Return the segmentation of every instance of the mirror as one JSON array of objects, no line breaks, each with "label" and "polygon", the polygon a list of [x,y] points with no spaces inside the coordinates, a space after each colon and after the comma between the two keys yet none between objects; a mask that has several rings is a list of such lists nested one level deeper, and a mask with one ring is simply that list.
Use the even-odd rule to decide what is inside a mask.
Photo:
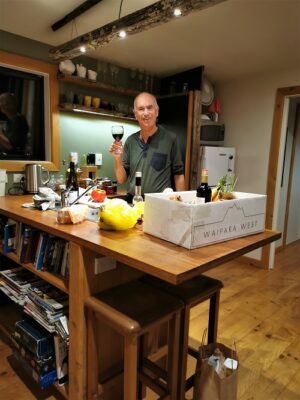
[{"label": "mirror", "polygon": [[[0,63],[0,93],[14,93],[14,101],[17,100],[16,104],[19,115],[23,115],[22,127],[27,126],[26,138],[26,146],[19,146],[17,150],[1,149],[0,153],[0,168],[11,172],[23,170],[25,164],[37,162],[52,171],[59,171],[60,159],[60,155],[58,101],[59,96],[58,91],[57,68],[56,64],[49,64],[45,62],[14,54],[0,51],[0,58],[6,62]],[[0,117],[1,125],[4,131],[8,128],[9,118],[6,114],[2,103]],[[6,95],[1,98],[0,94],[0,102],[10,98]],[[28,107],[29,104],[34,104],[33,108]],[[30,91],[28,87],[35,88]]]}]

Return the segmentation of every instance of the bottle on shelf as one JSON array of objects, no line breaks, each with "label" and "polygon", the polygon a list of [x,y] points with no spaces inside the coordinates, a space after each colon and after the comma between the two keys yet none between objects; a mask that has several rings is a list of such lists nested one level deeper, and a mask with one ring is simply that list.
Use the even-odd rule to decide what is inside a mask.
[{"label": "bottle on shelf", "polygon": [[197,190],[196,197],[197,195],[197,203],[206,203],[211,201],[211,189],[208,185],[208,170],[206,169],[202,169],[201,174],[201,182]]},{"label": "bottle on shelf", "polygon": [[69,169],[68,180],[67,178],[66,188],[69,194],[69,204],[71,204],[78,196],[78,187],[77,176],[75,168],[75,164],[72,160],[70,163]]},{"label": "bottle on shelf", "polygon": [[132,200],[132,203],[134,206],[141,207],[141,215],[139,219],[138,218],[138,222],[142,222],[143,212],[142,213],[143,204],[144,200],[141,194],[141,186],[142,172],[137,171],[135,174],[135,194]]}]

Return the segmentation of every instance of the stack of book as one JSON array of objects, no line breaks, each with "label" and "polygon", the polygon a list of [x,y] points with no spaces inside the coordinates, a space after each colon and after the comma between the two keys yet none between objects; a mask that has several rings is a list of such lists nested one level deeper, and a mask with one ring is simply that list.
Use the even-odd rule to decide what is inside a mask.
[{"label": "stack of book", "polygon": [[33,321],[24,319],[24,320],[16,322],[15,329],[12,336],[13,350],[14,355],[28,374],[39,384],[41,388],[45,388],[54,383],[57,379],[57,373],[53,335],[49,333],[36,323]]},{"label": "stack of book", "polygon": [[0,290],[4,292],[9,298],[19,305],[23,306],[25,302],[27,292],[32,285],[36,287],[43,284],[44,281],[29,271],[22,267],[18,267],[11,269],[0,271]]},{"label": "stack of book", "polygon": [[28,290],[24,306],[24,311],[36,320],[46,329],[50,332],[55,332],[57,327],[60,323],[61,318],[68,315],[68,306],[69,302],[68,295],[44,281],[42,285],[32,285]]}]

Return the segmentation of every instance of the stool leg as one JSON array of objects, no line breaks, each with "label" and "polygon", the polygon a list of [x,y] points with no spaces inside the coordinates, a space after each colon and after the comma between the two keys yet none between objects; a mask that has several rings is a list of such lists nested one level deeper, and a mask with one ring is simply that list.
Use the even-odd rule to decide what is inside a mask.
[{"label": "stool leg", "polygon": [[168,375],[170,395],[170,399],[174,400],[178,398],[178,391],[177,387],[178,381],[179,352],[180,344],[180,313],[176,312],[173,316],[169,323],[168,351]]},{"label": "stool leg", "polygon": [[136,335],[125,336],[124,343],[124,400],[137,400],[137,373],[138,343],[138,339]]},{"label": "stool leg", "polygon": [[218,291],[211,297],[210,301],[209,310],[208,331],[208,343],[213,343],[217,341],[218,320],[219,305],[220,299],[220,291]]},{"label": "stool leg", "polygon": [[178,397],[180,400],[184,400],[185,398],[186,373],[187,369],[188,349],[189,330],[190,316],[190,306],[186,304],[184,309],[181,313],[180,339],[179,350],[180,348],[179,357],[179,363],[180,363],[178,371],[179,380],[178,383]]},{"label": "stool leg", "polygon": [[98,396],[98,373],[99,363],[96,336],[97,338],[95,324],[97,320],[95,314],[92,310],[88,309],[86,312],[87,324],[87,365],[86,369],[87,373],[87,400],[95,400]]}]

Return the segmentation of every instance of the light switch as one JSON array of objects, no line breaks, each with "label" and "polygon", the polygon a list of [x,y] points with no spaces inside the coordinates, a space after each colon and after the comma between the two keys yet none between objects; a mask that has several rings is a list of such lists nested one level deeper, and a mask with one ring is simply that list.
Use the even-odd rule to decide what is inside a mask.
[{"label": "light switch", "polygon": [[70,161],[74,162],[75,165],[79,164],[78,163],[78,153],[76,152],[70,152]]},{"label": "light switch", "polygon": [[102,154],[100,153],[96,153],[95,156],[95,165],[100,166],[102,165]]}]

